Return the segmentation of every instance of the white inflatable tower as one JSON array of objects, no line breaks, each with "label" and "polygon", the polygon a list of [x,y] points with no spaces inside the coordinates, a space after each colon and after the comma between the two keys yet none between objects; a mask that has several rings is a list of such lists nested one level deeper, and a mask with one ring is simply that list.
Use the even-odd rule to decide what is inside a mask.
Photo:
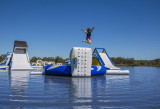
[{"label": "white inflatable tower", "polygon": [[28,54],[28,47],[26,42],[24,41],[15,41],[14,44],[13,53],[11,62],[9,68],[10,66],[10,70],[32,70],[30,63],[29,57]]},{"label": "white inflatable tower", "polygon": [[92,58],[92,52],[91,48],[74,47],[73,47],[70,53],[71,70],[72,76],[91,76],[91,72]]}]

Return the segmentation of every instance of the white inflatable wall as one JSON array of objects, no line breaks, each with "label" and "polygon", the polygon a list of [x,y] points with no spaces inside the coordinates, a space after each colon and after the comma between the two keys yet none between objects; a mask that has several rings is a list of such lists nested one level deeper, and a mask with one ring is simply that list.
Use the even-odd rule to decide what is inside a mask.
[{"label": "white inflatable wall", "polygon": [[72,76],[91,76],[91,72],[92,58],[92,52],[91,48],[74,47],[73,47],[70,54],[71,70]]},{"label": "white inflatable wall", "polygon": [[13,70],[33,70],[31,67],[29,60],[27,49],[15,49],[13,53],[12,60],[10,65],[10,69]]}]

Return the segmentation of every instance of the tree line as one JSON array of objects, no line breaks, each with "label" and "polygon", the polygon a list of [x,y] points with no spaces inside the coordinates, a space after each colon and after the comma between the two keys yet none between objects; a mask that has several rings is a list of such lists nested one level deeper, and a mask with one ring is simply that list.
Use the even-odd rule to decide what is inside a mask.
[{"label": "tree line", "polygon": [[120,66],[155,66],[160,67],[160,59],[150,60],[134,60],[134,58],[126,58],[118,57],[116,58],[112,57],[111,59],[114,63],[115,65]]},{"label": "tree line", "polygon": [[0,57],[0,64],[3,60],[4,62],[5,57],[6,59],[6,54],[1,54]]},{"label": "tree line", "polygon": [[[126,58],[120,57],[114,58],[116,57],[111,57],[111,59],[115,65],[120,66],[155,66],[160,67],[160,57],[159,59],[151,60],[136,60],[133,58]],[[33,56],[30,60],[31,63],[35,63],[37,60],[48,61],[54,61],[56,63],[61,63],[65,64],[65,61],[69,60],[69,58],[63,59],[63,58],[58,56],[56,57],[42,57],[44,58],[34,56],[34,58]],[[7,55],[3,54],[1,55],[0,56],[0,62],[1,62],[7,57],[5,56]]]},{"label": "tree line", "polygon": [[65,64],[65,61],[69,60],[69,58],[64,59],[58,56],[56,57],[42,57],[44,58],[36,57],[35,56],[31,58],[30,61],[31,63],[35,63],[37,60],[48,61],[49,62],[50,61],[54,61],[56,63],[60,63]]}]

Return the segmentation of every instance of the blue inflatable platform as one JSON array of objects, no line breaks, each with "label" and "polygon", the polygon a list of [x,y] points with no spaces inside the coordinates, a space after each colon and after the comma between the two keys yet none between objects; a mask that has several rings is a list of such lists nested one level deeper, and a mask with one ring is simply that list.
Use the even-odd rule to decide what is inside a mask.
[{"label": "blue inflatable platform", "polygon": [[[45,68],[45,73],[46,75],[50,75],[65,76],[72,76],[71,71],[71,66],[62,65],[60,66],[47,65]],[[100,75],[106,74],[106,67],[102,66],[92,66],[91,69],[91,76]]]}]

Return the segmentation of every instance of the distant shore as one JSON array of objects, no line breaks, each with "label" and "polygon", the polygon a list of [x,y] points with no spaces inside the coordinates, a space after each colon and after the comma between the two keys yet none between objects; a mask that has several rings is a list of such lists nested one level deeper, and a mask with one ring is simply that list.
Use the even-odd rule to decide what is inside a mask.
[{"label": "distant shore", "polygon": [[115,66],[142,66],[146,67],[144,66],[151,67],[160,67],[160,65],[151,65],[153,66],[149,65],[133,65],[121,64],[115,64]]},{"label": "distant shore", "polygon": [[[159,59],[151,60],[134,60],[134,58],[130,58],[116,57],[118,58],[111,57],[111,59],[116,66],[149,66],[160,67],[160,57]],[[34,58],[33,56],[30,60],[31,63],[35,63],[37,60],[48,61],[54,61],[56,63],[60,63],[65,64],[65,61],[69,60],[69,58],[63,59],[63,58],[58,56],[56,57],[42,57],[44,58],[34,56]],[[5,56],[7,55],[3,54],[1,55],[0,56],[0,62],[1,62],[7,57]]]},{"label": "distant shore", "polygon": [[126,58],[118,57],[116,58],[112,57],[111,59],[116,66],[149,66],[160,67],[160,59],[150,60],[134,60],[134,58]]},{"label": "distant shore", "polygon": [[[116,66],[149,66],[160,67],[160,59],[150,60],[151,61],[147,60],[134,60],[134,58],[126,58],[118,57],[116,58],[112,57],[111,59]],[[36,57],[32,57],[31,60],[30,58],[31,62],[35,62],[40,59],[40,60],[45,61],[53,61],[57,63],[61,63],[65,64],[65,61],[69,60],[69,58],[64,59],[58,56],[56,57],[42,57],[44,58]]]}]

